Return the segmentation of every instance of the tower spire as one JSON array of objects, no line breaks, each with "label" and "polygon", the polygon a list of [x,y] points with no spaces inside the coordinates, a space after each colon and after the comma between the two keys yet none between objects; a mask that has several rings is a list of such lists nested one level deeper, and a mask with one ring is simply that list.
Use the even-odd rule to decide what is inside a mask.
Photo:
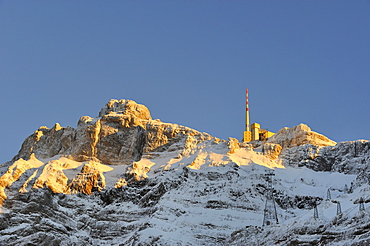
[{"label": "tower spire", "polygon": [[249,96],[248,89],[246,89],[246,123],[245,121],[246,125],[245,131],[250,131],[250,126],[249,111]]}]

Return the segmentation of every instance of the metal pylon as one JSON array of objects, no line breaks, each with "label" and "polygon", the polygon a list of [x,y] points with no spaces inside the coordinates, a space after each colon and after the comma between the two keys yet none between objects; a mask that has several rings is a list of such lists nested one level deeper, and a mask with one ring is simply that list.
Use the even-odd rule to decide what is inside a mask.
[{"label": "metal pylon", "polygon": [[341,205],[339,201],[337,201],[337,215],[343,214],[342,213]]},{"label": "metal pylon", "polygon": [[365,210],[363,197],[361,197],[359,201],[359,211],[364,211]]},{"label": "metal pylon", "polygon": [[345,194],[348,194],[349,192],[348,186],[349,185],[345,184],[344,189],[345,190],[343,190]]},{"label": "metal pylon", "polygon": [[315,220],[319,218],[318,213],[318,211],[316,202],[315,200],[314,209],[314,218]]},{"label": "metal pylon", "polygon": [[267,185],[266,198],[264,211],[263,226],[266,226],[274,223],[278,224],[278,220],[275,202],[273,194],[272,177],[275,176],[274,172],[270,170],[265,173],[265,178],[267,181]]},{"label": "metal pylon", "polygon": [[325,200],[331,200],[331,196],[330,187],[327,191],[327,199]]}]

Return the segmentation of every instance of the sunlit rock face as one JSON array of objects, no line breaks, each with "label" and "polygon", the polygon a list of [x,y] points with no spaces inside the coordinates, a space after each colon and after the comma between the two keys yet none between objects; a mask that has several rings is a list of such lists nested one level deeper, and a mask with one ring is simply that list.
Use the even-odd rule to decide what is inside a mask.
[{"label": "sunlit rock face", "polygon": [[[106,184],[105,182],[105,178],[101,169],[98,167],[99,163],[96,163],[92,161],[87,162],[89,163],[84,164],[81,170],[81,172],[76,175],[71,181],[68,185],[68,193],[76,194],[78,193],[82,193],[90,195],[93,191],[101,191],[105,188]],[[59,192],[62,193],[66,193],[64,192]]]},{"label": "sunlit rock face", "polygon": [[112,118],[111,115],[106,115],[101,118],[93,118],[81,117],[76,132],[75,142],[70,151],[71,158],[80,161],[86,161],[95,158],[106,164],[128,164],[134,161],[140,160],[146,140],[146,133],[143,127],[139,125],[125,125],[127,118],[123,115],[116,115]]},{"label": "sunlit rock face", "polygon": [[44,159],[53,157],[57,155],[63,155],[77,161],[98,160],[103,163],[116,165],[125,164],[130,164],[134,161],[139,161],[143,153],[147,153],[166,150],[167,149],[173,150],[182,149],[186,152],[188,140],[184,140],[192,137],[194,144],[213,138],[208,134],[202,133],[190,128],[176,124],[164,123],[159,120],[152,120],[149,110],[146,106],[138,104],[131,100],[116,100],[112,99],[100,110],[99,117],[95,118],[87,116],[82,116],[78,122],[77,128],[68,127],[64,128],[57,123],[53,128],[41,127],[25,140],[19,152],[13,159],[13,161],[23,158],[27,160],[33,152],[36,157]]},{"label": "sunlit rock face", "polygon": [[69,127],[64,128],[57,124],[52,128],[41,127],[25,140],[19,152],[13,159],[13,161],[20,159],[29,159],[31,152],[35,154],[36,158],[51,158],[57,155],[64,155],[79,161],[87,161],[92,159],[96,159],[108,164],[127,164],[140,159],[146,142],[146,134],[145,129],[147,121],[151,119],[149,110],[144,106],[130,100],[111,100],[102,108],[97,118],[86,116],[81,117],[79,121],[76,129]]},{"label": "sunlit rock face", "polygon": [[163,123],[158,120],[154,120],[148,122],[146,126],[147,139],[147,143],[145,149],[145,153],[151,153],[155,155],[156,152],[170,151],[171,152],[176,151],[181,149],[183,154],[187,154],[192,148],[203,141],[208,140],[214,139],[215,138],[206,133],[195,130],[188,127],[175,124],[167,123]]},{"label": "sunlit rock face", "polygon": [[268,139],[268,142],[275,143],[279,144],[282,148],[289,148],[298,146],[306,144],[310,144],[320,146],[333,146],[337,144],[325,136],[321,134],[315,132],[311,130],[311,128],[304,124],[301,124],[291,128],[285,127],[280,130],[274,135]]},{"label": "sunlit rock face", "polygon": [[263,147],[263,153],[267,156],[272,159],[277,159],[280,154],[282,149],[281,145],[274,143],[264,143],[262,149]]},{"label": "sunlit rock face", "polygon": [[101,109],[99,113],[99,117],[103,117],[112,113],[120,114],[121,115],[126,116],[125,118],[130,125],[132,119],[135,118],[143,120],[148,120],[152,119],[152,118],[148,109],[146,106],[139,104],[131,100],[127,100],[123,99],[119,100],[112,99]]},{"label": "sunlit rock face", "polygon": [[37,158],[49,158],[54,156],[60,154],[68,153],[73,145],[76,133],[75,129],[71,127],[61,127],[57,122],[54,127],[50,129],[44,126],[41,127],[37,130],[31,135],[25,139],[19,152],[13,159],[13,161],[20,159],[20,158],[28,160],[33,152]]},{"label": "sunlit rock face", "polygon": [[98,117],[83,116],[78,120],[77,128],[67,127],[62,127],[57,123],[50,129],[44,126],[39,128],[33,134],[26,138],[19,152],[8,165],[9,169],[0,179],[0,203],[6,198],[5,189],[11,186],[22,192],[27,192],[32,189],[38,189],[46,187],[57,193],[81,193],[90,194],[94,191],[100,191],[106,187],[104,173],[111,170],[107,165],[124,166],[117,174],[111,183],[118,187],[127,183],[126,179],[136,181],[145,179],[150,169],[150,165],[145,162],[139,162],[144,153],[149,158],[155,158],[162,152],[166,151],[174,153],[178,157],[189,155],[195,151],[197,145],[204,141],[214,139],[209,134],[199,132],[191,128],[175,124],[164,123],[159,120],[153,120],[147,107],[130,100],[119,100],[111,99],[100,111]]}]

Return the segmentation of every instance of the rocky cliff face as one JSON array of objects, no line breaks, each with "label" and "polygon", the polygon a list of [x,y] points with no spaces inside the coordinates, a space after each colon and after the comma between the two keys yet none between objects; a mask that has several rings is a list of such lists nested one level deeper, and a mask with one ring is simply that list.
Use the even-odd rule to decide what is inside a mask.
[{"label": "rocky cliff face", "polygon": [[58,155],[62,155],[74,160],[80,161],[97,160],[103,163],[114,165],[127,164],[140,160],[143,153],[149,153],[174,148],[172,149],[184,148],[175,144],[184,139],[191,138],[196,142],[200,142],[213,138],[208,134],[199,132],[190,128],[174,124],[163,123],[159,120],[152,120],[149,110],[143,105],[138,104],[131,100],[111,100],[102,108],[97,118],[86,116],[80,118],[76,129],[69,127],[63,128],[57,123],[53,128],[41,127],[25,140],[19,152],[13,159],[13,162],[21,158],[27,160],[33,152],[36,158],[43,159],[52,158]]},{"label": "rocky cliff face", "polygon": [[[131,100],[116,100],[112,99],[99,111],[99,116],[95,118],[84,116],[79,119],[77,128],[68,127],[64,128],[57,123],[52,129],[42,126],[25,140],[19,152],[9,164],[13,163],[0,183],[0,202],[6,198],[4,190],[22,177],[21,181],[26,180],[22,186],[36,188],[49,187],[53,192],[66,194],[80,192],[90,194],[94,190],[101,190],[105,188],[104,175],[101,169],[106,170],[99,164],[108,165],[120,165],[124,167],[117,179],[125,183],[125,179],[141,180],[145,176],[150,167],[135,164],[144,154],[149,158],[158,156],[158,152],[168,151],[172,152],[177,151],[179,156],[188,154],[195,145],[204,141],[214,139],[209,134],[199,132],[190,128],[174,124],[163,123],[159,120],[152,120],[148,108]],[[29,163],[42,163],[34,175],[26,171],[36,167]],[[64,172],[72,173],[71,169],[75,171],[75,177],[68,178]],[[95,162],[100,168],[92,168]]]},{"label": "rocky cliff face", "polygon": [[[360,209],[360,198],[369,203],[370,142],[362,140],[337,144],[324,136],[314,132],[304,124],[291,128],[284,128],[266,142],[241,143],[236,139],[221,140],[184,126],[153,120],[147,107],[129,100],[111,100],[100,111],[98,117],[81,116],[76,128],[62,127],[57,123],[52,129],[41,127],[25,140],[20,151],[11,162],[0,165],[0,202],[2,210],[0,214],[0,245],[227,245],[369,245],[370,235],[368,228],[369,209]],[[279,220],[279,225],[262,226],[269,186],[265,170],[274,170],[273,195]],[[317,205],[319,218],[313,219],[313,209]],[[338,203],[342,205],[343,213],[336,214]],[[332,198],[326,198],[328,190],[332,192]]]},{"label": "rocky cliff face", "polygon": [[317,146],[333,146],[337,143],[333,141],[326,137],[321,134],[312,131],[308,126],[304,124],[299,125],[292,128],[285,127],[278,131],[278,133],[269,138],[268,142],[279,144],[283,148],[290,148],[307,144],[311,144]]},{"label": "rocky cliff face", "polygon": [[149,110],[144,106],[136,103],[130,100],[110,100],[101,110],[97,118],[86,116],[80,118],[76,129],[70,127],[64,128],[57,124],[52,128],[41,127],[25,140],[18,154],[13,159],[13,161],[20,159],[28,159],[33,152],[37,158],[42,159],[52,158],[57,155],[63,155],[75,160],[84,161],[95,159],[108,164],[120,164],[129,163],[140,159],[146,142],[146,138],[145,127],[147,122],[151,120]]}]

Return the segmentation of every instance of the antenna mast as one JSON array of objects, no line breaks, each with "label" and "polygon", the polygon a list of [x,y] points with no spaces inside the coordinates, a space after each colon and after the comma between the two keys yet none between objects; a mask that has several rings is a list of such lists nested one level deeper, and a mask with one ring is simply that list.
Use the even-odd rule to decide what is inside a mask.
[{"label": "antenna mast", "polygon": [[246,91],[246,120],[245,125],[246,123],[245,130],[246,131],[248,131],[246,132],[250,131],[250,125],[249,110],[249,92],[247,88]]}]

